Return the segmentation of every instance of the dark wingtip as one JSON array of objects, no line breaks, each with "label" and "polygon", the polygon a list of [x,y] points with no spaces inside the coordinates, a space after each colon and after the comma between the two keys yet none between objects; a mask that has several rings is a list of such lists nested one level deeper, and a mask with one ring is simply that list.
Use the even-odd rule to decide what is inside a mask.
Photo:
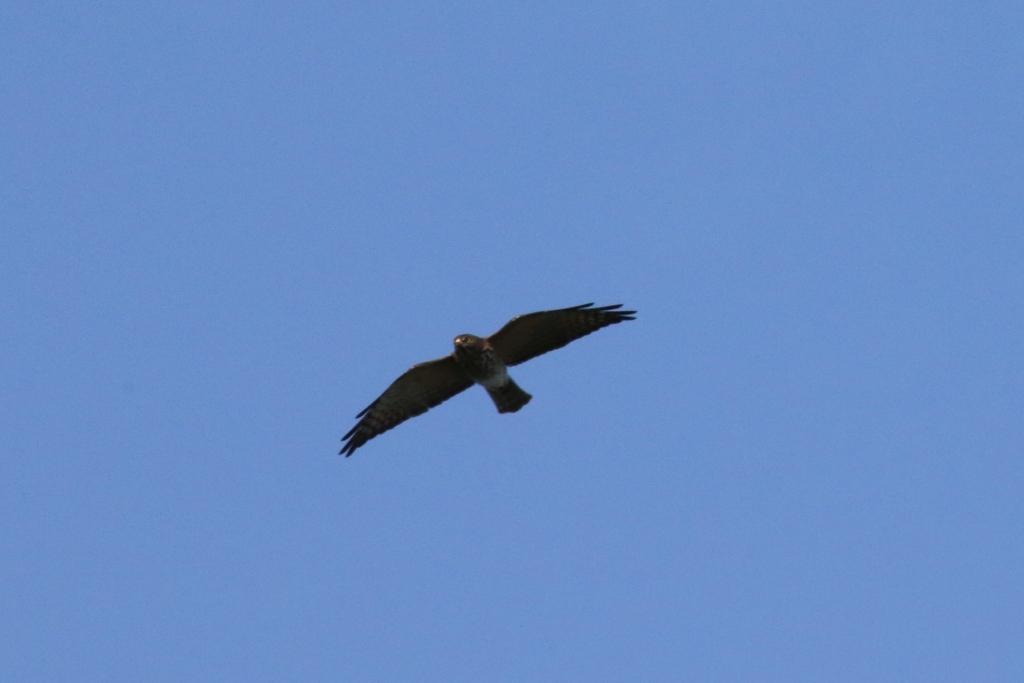
[{"label": "dark wingtip", "polygon": [[624,304],[615,304],[596,308],[591,310],[609,313],[614,318],[615,322],[620,322],[626,320],[635,320],[635,314],[638,312],[634,310],[619,310]]},{"label": "dark wingtip", "polygon": [[613,305],[603,306],[592,309],[595,311],[609,312],[613,312],[618,315],[619,314],[629,314],[636,313],[636,311],[624,310],[626,311],[616,310],[622,308],[623,304],[615,304]]},{"label": "dark wingtip", "polygon": [[351,456],[358,447],[363,444],[355,442],[357,440],[350,438],[359,426],[358,424],[357,426],[342,438],[343,446],[338,454],[347,457]]}]

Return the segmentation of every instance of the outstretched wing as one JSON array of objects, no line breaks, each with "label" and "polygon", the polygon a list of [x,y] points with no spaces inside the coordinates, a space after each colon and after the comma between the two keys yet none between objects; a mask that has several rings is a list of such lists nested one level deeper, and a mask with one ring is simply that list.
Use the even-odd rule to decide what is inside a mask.
[{"label": "outstretched wing", "polygon": [[635,311],[620,311],[622,304],[593,308],[590,303],[569,308],[538,312],[516,317],[488,339],[489,343],[508,366],[513,366],[553,350],[560,348],[577,339],[604,327],[627,320],[634,320]]},{"label": "outstretched wing", "polygon": [[355,417],[362,418],[342,439],[345,443],[340,453],[349,456],[358,448],[374,437],[396,426],[410,418],[421,414],[473,385],[473,380],[463,371],[452,356],[413,366],[389,386],[382,395]]}]

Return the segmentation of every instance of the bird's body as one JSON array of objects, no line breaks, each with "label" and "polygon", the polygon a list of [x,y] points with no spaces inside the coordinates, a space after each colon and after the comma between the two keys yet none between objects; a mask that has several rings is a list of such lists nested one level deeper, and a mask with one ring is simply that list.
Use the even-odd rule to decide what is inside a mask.
[{"label": "bird's body", "polygon": [[341,452],[347,457],[370,439],[412,417],[422,413],[475,384],[484,386],[500,413],[517,412],[533,398],[515,383],[508,374],[508,368],[565,345],[600,328],[634,318],[635,311],[620,311],[621,305],[592,308],[593,303],[580,306],[529,314],[515,318],[491,337],[483,338],[468,334],[459,335],[454,341],[455,350],[450,356],[414,366],[400,377],[375,401],[356,416],[362,420],[342,438],[346,442]]},{"label": "bird's body", "polygon": [[454,343],[455,347],[454,356],[460,367],[477,383],[490,388],[497,388],[504,385],[508,378],[507,367],[502,359],[498,357],[487,340],[473,335],[465,334],[455,338]]},{"label": "bird's body", "polygon": [[495,351],[487,339],[483,339],[473,335],[463,334],[454,340],[455,350],[453,355],[456,361],[472,380],[486,389],[500,413],[516,412],[529,402],[532,396],[520,388],[509,376],[505,362]]}]

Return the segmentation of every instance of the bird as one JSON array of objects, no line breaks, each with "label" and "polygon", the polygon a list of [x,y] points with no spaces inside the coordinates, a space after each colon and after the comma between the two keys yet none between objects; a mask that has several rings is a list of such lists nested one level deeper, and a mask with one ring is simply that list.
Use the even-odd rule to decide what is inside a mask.
[{"label": "bird", "polygon": [[508,373],[508,368],[567,345],[571,342],[607,326],[635,319],[636,310],[621,310],[622,304],[598,307],[589,303],[567,308],[535,312],[515,317],[490,337],[483,338],[470,334],[455,336],[453,353],[442,358],[415,365],[400,376],[374,401],[356,416],[359,421],[342,439],[343,447],[339,453],[348,457],[371,439],[436,406],[476,384],[481,385],[491,397],[499,413],[515,413],[528,404],[532,396],[518,386]]}]

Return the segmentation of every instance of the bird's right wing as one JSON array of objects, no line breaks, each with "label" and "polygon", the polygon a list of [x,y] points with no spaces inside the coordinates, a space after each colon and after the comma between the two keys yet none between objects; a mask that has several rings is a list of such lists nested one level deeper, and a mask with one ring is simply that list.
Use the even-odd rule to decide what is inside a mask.
[{"label": "bird's right wing", "polygon": [[358,448],[374,437],[398,425],[408,419],[423,413],[473,385],[473,381],[457,363],[451,355],[443,358],[413,366],[390,385],[386,391],[355,417],[362,419],[341,439],[346,442],[339,454],[349,456]]}]

